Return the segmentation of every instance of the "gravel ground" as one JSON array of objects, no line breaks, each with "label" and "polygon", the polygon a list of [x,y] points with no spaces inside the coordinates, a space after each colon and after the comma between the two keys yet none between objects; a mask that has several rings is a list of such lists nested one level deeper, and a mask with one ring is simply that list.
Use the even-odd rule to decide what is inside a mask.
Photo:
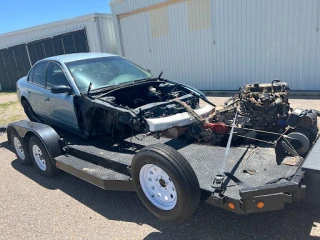
[{"label": "gravel ground", "polygon": [[17,101],[17,97],[16,93],[10,93],[6,94],[0,95],[0,104],[10,102],[15,102]]},{"label": "gravel ground", "polygon": [[[182,224],[174,224],[163,222],[154,217],[143,205],[135,193],[131,192],[119,192],[105,191],[63,172],[55,178],[48,179],[40,176],[33,167],[21,166],[6,140],[6,134],[0,137],[0,153],[2,165],[0,172],[0,239],[144,239],[231,239],[303,239],[320,236],[320,206],[305,202],[299,202],[287,205],[284,210],[243,216],[234,214],[214,207],[202,202],[195,214],[187,221]],[[320,99],[300,99],[296,98],[291,100],[292,107],[313,108],[320,110]],[[209,100],[219,104],[223,103],[226,98],[222,97],[214,97]]]}]

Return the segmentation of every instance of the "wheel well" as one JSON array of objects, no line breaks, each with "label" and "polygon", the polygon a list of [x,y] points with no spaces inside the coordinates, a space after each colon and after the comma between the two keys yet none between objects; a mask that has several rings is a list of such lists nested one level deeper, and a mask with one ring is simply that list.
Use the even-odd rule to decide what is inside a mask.
[{"label": "wheel well", "polygon": [[28,101],[23,95],[20,100],[21,104],[23,101],[27,101],[28,103]]},{"label": "wheel well", "polygon": [[27,132],[23,139],[24,139],[25,142],[28,142],[32,136],[36,136],[37,135],[30,131],[28,132]]},{"label": "wheel well", "polygon": [[106,127],[109,125],[108,118],[108,114],[106,110],[102,108],[98,107],[92,110],[92,115],[91,119],[92,130],[94,131],[95,135],[103,135],[108,133],[108,129],[110,128]]}]

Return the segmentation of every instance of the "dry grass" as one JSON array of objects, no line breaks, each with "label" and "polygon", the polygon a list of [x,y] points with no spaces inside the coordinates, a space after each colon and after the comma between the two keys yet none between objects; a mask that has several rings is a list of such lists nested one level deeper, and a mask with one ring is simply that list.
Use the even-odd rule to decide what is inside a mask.
[{"label": "dry grass", "polygon": [[15,121],[20,120],[26,118],[26,116],[21,105],[18,101],[16,97],[15,93],[7,93],[1,92],[0,95],[0,125],[6,124]]},{"label": "dry grass", "polygon": [[13,91],[9,92],[1,91],[0,93],[0,97],[7,95],[12,95],[16,93]]}]

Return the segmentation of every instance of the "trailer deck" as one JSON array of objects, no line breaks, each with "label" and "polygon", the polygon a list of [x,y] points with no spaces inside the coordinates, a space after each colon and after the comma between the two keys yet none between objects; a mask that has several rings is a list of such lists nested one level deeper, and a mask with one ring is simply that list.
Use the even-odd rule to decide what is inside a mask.
[{"label": "trailer deck", "polygon": [[[188,142],[183,138],[174,138],[162,137],[158,140],[153,136],[145,136],[141,134],[120,141],[116,141],[110,138],[104,137],[94,140],[88,140],[82,139],[68,132],[64,132],[60,130],[58,133],[67,143],[67,147],[71,155],[91,161],[96,164],[112,168],[124,175],[135,154],[142,148],[152,144],[161,143],[171,146],[183,155],[193,168],[198,178],[201,189],[210,192],[214,191],[213,182],[220,168],[224,158],[225,151],[225,147],[211,145],[201,142]],[[229,156],[226,167],[226,171],[231,173],[236,177],[251,187],[264,186],[267,182],[291,176],[295,174],[298,169],[299,163],[296,163],[292,157],[288,156],[283,162],[291,162],[291,165],[285,164],[277,165],[274,149],[268,145],[261,143],[257,144],[238,144],[231,147]],[[241,187],[231,179],[227,179],[226,183],[227,185],[224,195],[237,200],[241,199],[239,192]],[[59,157],[56,161],[60,161],[65,157]],[[281,179],[280,181],[285,182],[288,180]]]},{"label": "trailer deck", "polygon": [[[38,146],[35,139],[40,139],[44,147],[42,151],[47,153],[46,163],[53,166],[106,190],[135,191],[142,191],[136,184],[138,172],[135,167],[140,164],[146,166],[158,156],[162,156],[163,164],[171,164],[172,158],[180,164],[185,164],[184,169],[188,168],[196,184],[195,188],[188,186],[189,182],[180,183],[180,189],[193,189],[190,193],[189,199],[201,189],[202,200],[213,205],[238,214],[244,214],[282,209],[286,203],[305,198],[318,203],[320,194],[318,188],[320,183],[319,164],[317,153],[320,145],[319,141],[314,142],[309,154],[306,158],[286,156],[281,164],[277,165],[275,150],[270,144],[272,140],[268,139],[269,143],[253,142],[247,142],[235,139],[230,149],[225,170],[225,175],[220,186],[215,180],[223,162],[226,149],[224,145],[218,146],[203,142],[191,142],[183,135],[170,137],[165,131],[160,138],[158,134],[150,135],[139,134],[131,137],[118,139],[107,137],[102,137],[91,139],[85,139],[66,131],[43,124],[25,121],[19,121],[8,125],[8,140],[13,144],[12,137],[20,138],[23,145],[27,146],[34,151],[34,146]],[[156,183],[163,184],[157,177],[162,175],[162,170],[153,181],[150,177],[146,180],[151,182],[151,189]],[[33,152],[33,157],[39,156]],[[171,181],[169,177],[166,182]]]}]

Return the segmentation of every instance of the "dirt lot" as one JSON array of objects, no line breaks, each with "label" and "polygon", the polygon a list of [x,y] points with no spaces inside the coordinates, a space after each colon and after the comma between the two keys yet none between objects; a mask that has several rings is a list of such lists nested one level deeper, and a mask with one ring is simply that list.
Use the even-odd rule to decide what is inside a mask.
[{"label": "dirt lot", "polygon": [[[192,217],[182,224],[171,224],[159,221],[144,207],[135,193],[129,192],[119,192],[105,191],[65,173],[51,179],[41,177],[34,168],[20,165],[6,140],[6,134],[0,137],[0,153],[2,165],[0,172],[0,239],[144,239],[245,239],[303,239],[320,236],[320,207],[311,203],[299,202],[287,205],[283,211],[270,212],[245,216],[236,215],[203,203]],[[320,110],[320,98],[302,99],[295,97],[291,101],[292,107],[313,108]],[[223,103],[226,97],[214,97],[209,100],[219,104]]]},{"label": "dirt lot", "polygon": [[18,101],[16,93],[0,93],[0,125],[6,124],[6,123],[26,118],[26,116],[21,105]]}]

